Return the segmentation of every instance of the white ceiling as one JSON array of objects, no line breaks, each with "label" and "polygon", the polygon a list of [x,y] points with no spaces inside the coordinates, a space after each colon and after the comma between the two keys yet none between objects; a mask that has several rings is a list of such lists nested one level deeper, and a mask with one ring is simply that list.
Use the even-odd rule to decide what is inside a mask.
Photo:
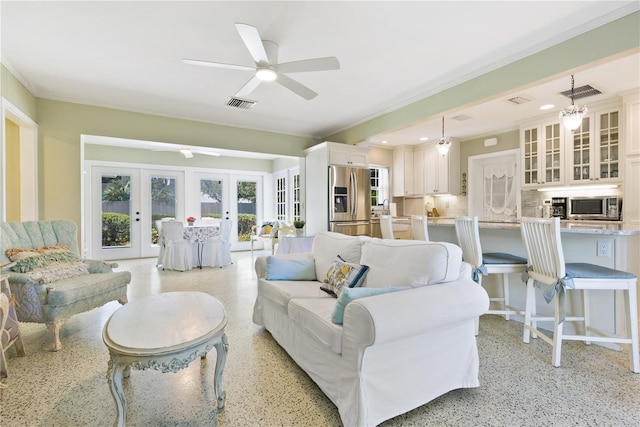
[{"label": "white ceiling", "polygon": [[[339,2],[305,1],[89,2],[1,2],[1,62],[37,97],[80,103],[321,139],[329,135],[408,104],[638,10],[639,1],[399,1]],[[236,64],[255,65],[234,26],[237,21],[255,26],[263,38],[279,43],[279,62],[329,56],[337,56],[342,68],[337,71],[299,73],[289,75],[320,94],[308,102],[279,85],[264,82],[248,97],[258,102],[250,111],[225,106],[229,98],[252,77],[251,72],[184,65],[183,57]],[[556,104],[555,112],[569,103],[556,93],[570,88],[568,75],[513,94],[531,99],[531,103],[515,106],[505,101],[509,96],[450,113],[473,117],[461,123],[446,117],[446,136],[468,139],[515,127],[520,120],[540,115],[539,104],[550,102]],[[639,58],[638,54],[576,74],[576,86],[590,84],[603,92],[594,101],[640,86]],[[367,142],[416,143],[419,136],[440,137],[440,117],[433,117],[420,126],[370,138]]]}]

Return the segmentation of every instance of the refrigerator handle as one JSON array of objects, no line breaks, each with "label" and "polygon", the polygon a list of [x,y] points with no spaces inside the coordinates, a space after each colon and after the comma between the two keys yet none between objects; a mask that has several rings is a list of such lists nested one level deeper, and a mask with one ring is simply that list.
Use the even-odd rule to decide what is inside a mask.
[{"label": "refrigerator handle", "polygon": [[358,178],[356,173],[352,168],[353,180],[353,186],[354,190],[353,194],[354,194],[352,206],[353,207],[352,211],[352,215],[356,217],[358,210]]},{"label": "refrigerator handle", "polygon": [[349,215],[353,217],[355,213],[354,214],[355,194],[355,187],[354,183],[355,179],[354,173],[352,168],[349,171]]}]

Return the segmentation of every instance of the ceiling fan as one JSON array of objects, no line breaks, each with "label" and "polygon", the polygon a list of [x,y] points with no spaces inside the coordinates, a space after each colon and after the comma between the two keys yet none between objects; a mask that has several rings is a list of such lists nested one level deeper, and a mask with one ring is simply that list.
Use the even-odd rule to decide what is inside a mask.
[{"label": "ceiling fan", "polygon": [[184,63],[195,65],[241,70],[254,70],[255,74],[233,97],[245,97],[258,87],[262,81],[275,81],[306,100],[311,100],[318,94],[306,86],[287,76],[286,73],[337,70],[341,67],[336,57],[326,57],[295,61],[283,63],[278,63],[278,45],[272,41],[262,40],[257,29],[250,25],[236,22],[235,26],[254,61],[254,66],[237,65],[193,59],[183,59]]}]

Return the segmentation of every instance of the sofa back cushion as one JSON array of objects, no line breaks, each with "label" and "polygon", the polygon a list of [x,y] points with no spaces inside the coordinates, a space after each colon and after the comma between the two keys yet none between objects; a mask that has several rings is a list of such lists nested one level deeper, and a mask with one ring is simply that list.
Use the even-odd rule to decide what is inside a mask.
[{"label": "sofa back cushion", "polygon": [[65,220],[56,220],[52,221],[35,221],[13,222],[4,222],[0,224],[0,264],[4,264],[10,261],[6,254],[6,249],[17,248],[36,248],[44,246],[53,246],[59,243],[66,245],[73,254],[79,255],[77,239],[77,227],[75,223]]},{"label": "sofa back cushion", "polygon": [[389,240],[373,239],[363,242],[362,249],[361,264],[369,265],[369,271],[362,286],[367,287],[408,286],[417,287],[456,280],[460,275],[462,263],[462,253],[461,248],[451,243],[441,242],[431,242],[408,240]]},{"label": "sofa back cushion", "polygon": [[312,253],[315,259],[316,277],[318,281],[323,281],[337,256],[339,255],[345,262],[352,263],[360,263],[362,239],[356,236],[350,236],[334,232],[322,231],[315,235],[312,246]]}]

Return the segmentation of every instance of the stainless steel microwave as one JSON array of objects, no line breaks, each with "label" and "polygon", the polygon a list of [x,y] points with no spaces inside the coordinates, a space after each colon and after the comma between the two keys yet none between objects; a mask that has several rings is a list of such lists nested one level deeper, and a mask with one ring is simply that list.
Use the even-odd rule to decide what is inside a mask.
[{"label": "stainless steel microwave", "polygon": [[611,220],[615,221],[620,220],[621,205],[622,201],[620,197],[614,196],[595,196],[591,197],[573,197],[568,199],[567,210],[567,219],[590,220]]}]

